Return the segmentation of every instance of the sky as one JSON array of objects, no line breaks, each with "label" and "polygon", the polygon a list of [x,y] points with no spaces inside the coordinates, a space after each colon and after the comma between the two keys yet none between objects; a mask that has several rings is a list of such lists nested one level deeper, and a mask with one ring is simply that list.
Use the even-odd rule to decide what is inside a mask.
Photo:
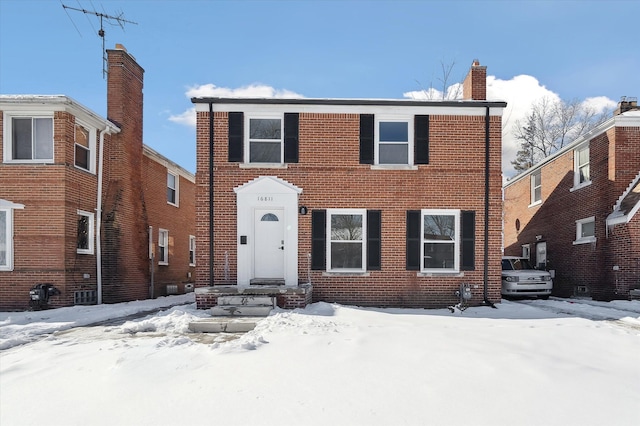
[{"label": "sky", "polygon": [[100,17],[66,8],[62,5],[128,20],[120,27],[115,20],[103,16],[104,42],[107,50],[121,43],[145,70],[144,93],[144,143],[189,170],[195,172],[195,121],[191,96],[305,97],[310,98],[418,98],[430,87],[442,90],[443,66],[452,67],[448,83],[462,82],[474,58],[487,67],[488,99],[509,102],[503,118],[503,170],[507,176],[514,174],[509,164],[518,148],[511,132],[535,100],[544,98],[585,101],[599,110],[612,110],[621,97],[640,95],[640,50],[634,35],[640,10],[640,0],[586,1],[461,1],[363,1],[304,1],[126,0],[0,0],[0,94],[53,94],[69,96],[105,118],[106,114],[106,84],[102,71],[102,39],[98,35]]},{"label": "sky", "polygon": [[[0,313],[0,424],[50,426],[99,425],[270,425],[323,426],[327,425],[372,426],[404,425],[633,426],[640,424],[640,365],[640,301],[597,302],[584,299],[502,301],[496,308],[476,307],[461,310],[387,309],[362,308],[321,302],[291,311],[276,309],[267,318],[258,318],[255,329],[243,335],[189,333],[188,323],[209,318],[208,311],[196,309],[193,294],[109,305],[77,306],[44,311]],[[89,324],[142,311],[178,304],[170,309],[135,319],[100,325]]]}]

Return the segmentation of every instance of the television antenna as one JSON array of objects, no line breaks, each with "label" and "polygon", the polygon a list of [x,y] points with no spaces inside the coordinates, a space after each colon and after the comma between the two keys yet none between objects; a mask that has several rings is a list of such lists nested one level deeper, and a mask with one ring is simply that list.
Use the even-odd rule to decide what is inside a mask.
[{"label": "television antenna", "polygon": [[94,15],[100,18],[100,28],[97,33],[102,40],[103,76],[106,80],[107,70],[107,61],[105,45],[105,33],[103,25],[103,21],[110,23],[116,22],[124,31],[124,24],[127,23],[137,25],[136,22],[124,19],[124,13],[120,12],[117,16],[110,15],[92,10],[87,10],[83,8],[76,8],[62,4],[62,7],[66,10],[68,9],[81,12],[87,15]]}]

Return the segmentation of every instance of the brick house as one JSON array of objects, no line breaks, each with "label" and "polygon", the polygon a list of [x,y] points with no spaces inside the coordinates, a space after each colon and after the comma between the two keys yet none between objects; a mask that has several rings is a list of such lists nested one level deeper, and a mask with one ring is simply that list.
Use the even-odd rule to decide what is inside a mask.
[{"label": "brick house", "polygon": [[413,100],[193,98],[197,115],[196,224],[199,245],[196,270],[196,300],[200,309],[216,305],[219,295],[272,293],[281,307],[301,306],[314,300],[366,306],[443,307],[459,301],[456,293],[463,282],[471,285],[474,304],[500,300],[501,212],[501,116],[506,103],[486,101],[486,68],[475,61],[464,83],[465,101],[419,101]]},{"label": "brick house", "polygon": [[[0,310],[28,308],[30,288],[39,283],[52,284],[61,292],[49,302],[52,307],[134,300],[164,294],[169,283],[181,291],[194,271],[195,229],[195,176],[142,144],[142,102],[143,70],[121,45],[107,52],[109,60],[107,118],[103,118],[69,97],[57,95],[0,95]],[[152,269],[150,253],[156,254]],[[154,292],[150,291],[153,276]]]},{"label": "brick house", "polygon": [[504,240],[505,254],[529,256],[538,267],[555,271],[554,294],[563,297],[575,295],[590,295],[596,300],[626,299],[634,288],[640,288],[640,215],[635,214],[640,207],[640,112],[637,108],[637,101],[621,101],[615,116],[528,170],[513,178],[504,185]]}]

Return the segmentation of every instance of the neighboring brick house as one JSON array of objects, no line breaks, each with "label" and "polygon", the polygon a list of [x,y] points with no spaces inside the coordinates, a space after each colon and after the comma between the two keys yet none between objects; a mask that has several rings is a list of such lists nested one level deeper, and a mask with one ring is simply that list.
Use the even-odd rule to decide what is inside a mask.
[{"label": "neighboring brick house", "polygon": [[[29,307],[29,289],[39,283],[53,284],[61,293],[50,300],[50,305],[56,307],[77,304],[110,303],[150,297],[151,269],[149,255],[151,251],[168,253],[168,265],[156,265],[154,269],[155,295],[164,294],[167,284],[180,284],[188,280],[194,269],[190,264],[189,244],[195,232],[195,177],[142,144],[142,69],[122,47],[107,51],[109,62],[107,120],[67,96],[0,95],[0,309],[23,309]],[[157,246],[159,229],[168,230],[167,242],[161,250]],[[150,225],[154,229],[153,240],[149,236]],[[157,247],[150,251],[150,240]]]},{"label": "neighboring brick house", "polygon": [[311,301],[325,301],[366,306],[441,307],[456,303],[461,283],[471,284],[474,304],[500,301],[501,211],[501,116],[506,103],[486,101],[486,68],[475,61],[465,83],[465,100],[445,101],[329,99],[281,99],[193,98],[197,114],[197,146],[196,201],[197,235],[196,300],[200,309],[217,304],[217,297],[227,291],[248,294],[260,289],[278,295],[277,302],[280,307],[300,306]]},{"label": "neighboring brick house", "polygon": [[538,267],[555,271],[554,294],[563,297],[575,295],[590,295],[596,300],[626,299],[634,288],[640,288],[640,215],[635,214],[640,206],[638,194],[640,174],[640,113],[637,109],[637,102],[624,100],[612,118],[528,170],[513,178],[504,185],[504,246],[506,255],[524,255],[531,258]]}]

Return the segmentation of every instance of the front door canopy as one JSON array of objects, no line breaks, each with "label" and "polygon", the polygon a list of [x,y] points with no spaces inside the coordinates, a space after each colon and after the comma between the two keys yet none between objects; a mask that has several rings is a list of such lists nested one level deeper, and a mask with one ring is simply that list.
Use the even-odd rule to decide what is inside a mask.
[{"label": "front door canopy", "polygon": [[238,195],[251,194],[298,194],[302,193],[302,189],[284,180],[274,176],[261,176],[233,189]]}]

